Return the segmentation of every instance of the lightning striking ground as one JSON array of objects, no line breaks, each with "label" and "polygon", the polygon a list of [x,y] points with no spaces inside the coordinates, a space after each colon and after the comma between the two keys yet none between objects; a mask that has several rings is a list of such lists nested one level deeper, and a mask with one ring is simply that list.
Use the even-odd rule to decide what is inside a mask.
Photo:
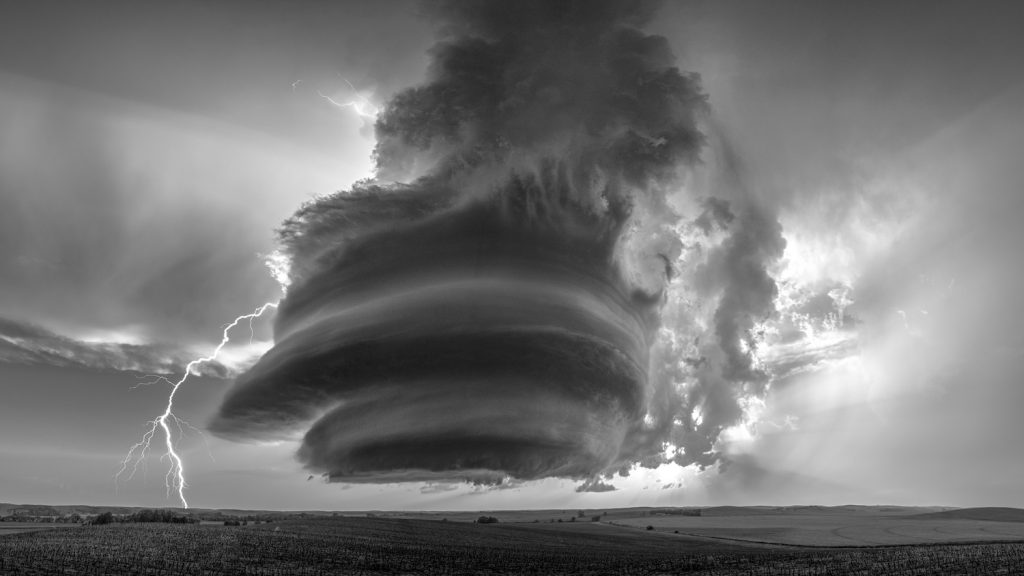
[{"label": "lightning striking ground", "polygon": [[166,458],[170,460],[170,465],[164,480],[169,498],[172,490],[176,491],[183,508],[189,508],[184,492],[188,485],[185,474],[184,462],[176,450],[170,422],[179,429],[179,439],[182,434],[182,426],[196,430],[193,426],[173,414],[173,403],[175,395],[190,375],[199,375],[195,370],[202,364],[216,360],[220,353],[230,340],[229,331],[245,320],[251,321],[255,318],[261,317],[268,309],[278,307],[279,302],[268,302],[258,307],[251,313],[237,317],[223,329],[221,341],[210,355],[192,360],[187,365],[181,378],[175,382],[158,375],[154,381],[139,383],[143,385],[164,381],[172,385],[164,412],[148,423],[148,427],[141,440],[133,445],[121,463],[121,467],[114,477],[116,489],[122,476],[128,472],[127,481],[133,478],[140,463],[144,461],[147,452],[159,428],[163,432],[166,450],[161,459]]},{"label": "lightning striking ground", "polygon": [[[199,430],[173,413],[173,401],[178,390],[187,380],[190,375],[198,375],[194,370],[201,364],[215,360],[230,340],[229,332],[243,321],[248,320],[250,335],[249,343],[252,344],[253,332],[252,321],[265,313],[268,308],[278,308],[279,301],[265,303],[251,313],[239,316],[224,327],[221,342],[209,356],[197,358],[188,363],[181,378],[175,382],[161,375],[148,375],[132,388],[160,383],[171,385],[165,409],[159,416],[148,422],[148,426],[140,441],[131,446],[114,478],[116,491],[123,476],[127,474],[125,481],[131,480],[145,458],[158,431],[162,431],[166,450],[162,457],[171,460],[165,480],[168,498],[172,490],[176,492],[183,508],[189,508],[184,492],[188,485],[185,475],[184,463],[176,448],[171,426],[172,421],[179,432],[179,438],[184,435],[183,426],[203,435]],[[380,109],[366,98],[361,96],[347,79],[342,78],[357,98],[343,103],[317,90],[317,94],[337,108],[347,108],[364,118],[375,119]],[[287,263],[282,260],[280,255],[276,253],[268,256],[266,262],[273,276],[280,283],[283,292],[287,290]],[[290,84],[293,92],[303,80],[299,79]]]}]

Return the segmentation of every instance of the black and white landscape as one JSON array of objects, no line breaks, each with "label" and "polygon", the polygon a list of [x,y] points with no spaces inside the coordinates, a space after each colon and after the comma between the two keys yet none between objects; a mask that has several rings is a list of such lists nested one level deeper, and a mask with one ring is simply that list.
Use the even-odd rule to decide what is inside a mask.
[{"label": "black and white landscape", "polygon": [[61,2],[0,3],[0,502],[0,573],[678,573],[1013,573],[1024,570],[1024,386],[1022,282],[1024,105],[1024,4],[1008,2],[753,2],[562,0]]}]

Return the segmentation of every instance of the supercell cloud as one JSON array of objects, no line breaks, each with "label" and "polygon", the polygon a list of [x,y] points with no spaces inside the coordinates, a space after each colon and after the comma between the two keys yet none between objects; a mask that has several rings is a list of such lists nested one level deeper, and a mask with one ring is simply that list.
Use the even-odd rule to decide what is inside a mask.
[{"label": "supercell cloud", "polygon": [[440,30],[426,84],[400,92],[386,104],[376,122],[376,178],[304,206],[281,229],[282,250],[289,262],[289,288],[276,320],[274,348],[236,382],[211,426],[228,438],[274,440],[302,435],[298,457],[310,469],[339,482],[468,481],[491,484],[556,476],[587,480],[586,486],[604,488],[598,476],[666,462],[712,464],[717,433],[741,419],[743,397],[763,394],[768,377],[756,362],[757,324],[772,316],[777,288],[768,271],[785,246],[777,220],[749,198],[729,162],[707,162],[708,150],[718,149],[698,76],[678,70],[665,39],[640,31],[655,9],[645,2],[531,1],[430,3]]}]

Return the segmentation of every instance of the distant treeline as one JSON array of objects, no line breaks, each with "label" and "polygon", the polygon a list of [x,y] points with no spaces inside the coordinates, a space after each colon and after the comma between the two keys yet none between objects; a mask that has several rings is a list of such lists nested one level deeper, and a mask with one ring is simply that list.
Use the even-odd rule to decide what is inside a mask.
[{"label": "distant treeline", "polygon": [[702,510],[698,508],[667,508],[663,509],[653,509],[649,511],[649,515],[653,516],[662,515],[700,516],[702,516]]},{"label": "distant treeline", "polygon": [[168,523],[181,524],[196,523],[200,520],[194,517],[178,513],[172,510],[166,509],[146,509],[135,512],[123,518],[123,522],[160,523]]},{"label": "distant treeline", "polygon": [[98,515],[91,519],[89,523],[95,525],[103,525],[115,523],[131,523],[135,522],[142,523],[160,523],[189,524],[198,523],[199,519],[186,515],[176,513],[170,510],[151,510],[147,509],[138,511],[128,515],[115,515],[108,511]]},{"label": "distant treeline", "polygon": [[[70,506],[58,506],[0,503],[0,522],[63,523],[90,523],[104,513],[109,512],[111,521],[116,522],[135,521],[164,523],[166,520],[130,520],[140,514],[151,514],[162,510],[152,510],[130,507],[113,507],[78,505]],[[321,517],[330,513],[306,513],[233,510],[189,509],[186,513],[180,509],[169,509],[164,512],[177,516],[187,516],[198,520],[222,522],[228,520],[248,521],[249,523],[274,521],[297,517]]]}]

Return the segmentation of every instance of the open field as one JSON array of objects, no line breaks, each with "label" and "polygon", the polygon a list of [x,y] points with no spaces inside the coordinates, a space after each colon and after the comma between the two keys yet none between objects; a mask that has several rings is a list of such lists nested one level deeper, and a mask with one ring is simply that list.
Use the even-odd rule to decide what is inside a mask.
[{"label": "open field", "polygon": [[0,523],[0,537],[7,535],[43,530],[58,529],[77,529],[81,527],[76,524],[44,523],[27,523],[15,522],[7,523]]},{"label": "open field", "polygon": [[238,527],[200,525],[128,524],[37,531],[0,537],[0,574],[36,575],[58,573],[89,574],[220,574],[304,575],[409,573],[424,574],[655,574],[678,573],[712,575],[749,574],[825,575],[832,574],[977,574],[1024,573],[1024,543],[833,549],[755,545],[612,525],[602,522],[490,524],[399,518],[306,517],[271,523]]},{"label": "open field", "polygon": [[1011,509],[969,509],[921,514],[919,509],[881,509],[873,507],[853,507],[819,508],[802,507],[773,509],[730,509],[726,513],[716,514],[716,509],[708,509],[703,516],[659,515],[612,519],[616,524],[638,528],[652,526],[654,530],[693,536],[784,545],[837,547],[1009,541],[1024,541],[1024,522],[1011,520],[1022,517],[1006,511]]}]

